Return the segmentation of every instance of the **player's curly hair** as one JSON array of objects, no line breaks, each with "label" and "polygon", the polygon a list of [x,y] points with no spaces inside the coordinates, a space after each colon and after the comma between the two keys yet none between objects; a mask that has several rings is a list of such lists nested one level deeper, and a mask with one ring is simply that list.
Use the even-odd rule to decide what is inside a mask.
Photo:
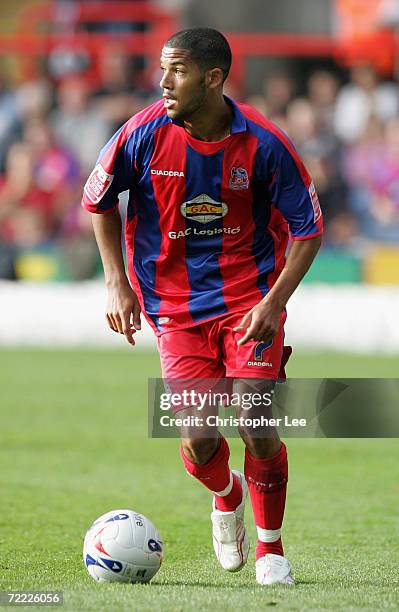
[{"label": "player's curly hair", "polygon": [[199,65],[202,70],[207,70],[213,68],[220,68],[223,72],[223,81],[227,78],[231,66],[232,58],[232,54],[229,44],[224,36],[217,30],[210,28],[202,28],[199,27],[182,30],[172,35],[166,42],[164,46],[188,50],[192,59]]}]

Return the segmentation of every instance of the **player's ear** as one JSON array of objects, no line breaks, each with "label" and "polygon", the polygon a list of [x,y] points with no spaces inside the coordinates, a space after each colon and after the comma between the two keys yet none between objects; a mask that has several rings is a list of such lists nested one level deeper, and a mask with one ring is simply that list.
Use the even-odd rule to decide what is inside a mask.
[{"label": "player's ear", "polygon": [[206,82],[208,87],[214,89],[223,85],[223,71],[219,68],[215,68],[208,70],[206,73]]}]

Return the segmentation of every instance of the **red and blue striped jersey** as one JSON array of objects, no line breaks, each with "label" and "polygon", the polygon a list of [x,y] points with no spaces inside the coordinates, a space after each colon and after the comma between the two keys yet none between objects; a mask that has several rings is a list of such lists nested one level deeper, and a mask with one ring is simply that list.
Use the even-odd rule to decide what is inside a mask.
[{"label": "red and blue striped jersey", "polygon": [[85,186],[82,205],[92,213],[106,213],[118,206],[118,194],[129,189],[129,200],[125,230],[126,250],[129,278],[146,316],[156,333],[186,327],[230,313],[249,309],[262,299],[273,285],[284,266],[289,231],[293,240],[309,239],[322,233],[322,215],[313,182],[288,137],[270,121],[248,105],[238,103],[226,98],[233,111],[231,135],[219,142],[204,142],[191,137],[181,124],[168,118],[162,100],[148,107],[131,118],[111,139],[101,152],[98,161]]}]

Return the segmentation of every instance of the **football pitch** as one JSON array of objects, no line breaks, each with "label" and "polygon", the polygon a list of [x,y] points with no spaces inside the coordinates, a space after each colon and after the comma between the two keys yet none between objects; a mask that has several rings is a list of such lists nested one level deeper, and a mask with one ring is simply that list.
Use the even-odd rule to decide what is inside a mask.
[{"label": "football pitch", "polygon": [[[297,586],[260,587],[255,582],[253,548],[247,566],[238,574],[223,573],[214,556],[210,534],[210,494],[184,472],[178,453],[178,441],[147,438],[147,377],[160,376],[157,354],[142,351],[1,349],[0,358],[0,495],[2,511],[0,517],[0,590],[63,590],[65,610],[158,610],[177,611],[206,610],[256,610],[271,607],[292,610],[354,610],[399,609],[398,556],[399,445],[396,440],[290,439],[287,443],[290,465],[287,508],[283,532],[286,555],[292,563]],[[82,560],[82,542],[86,529],[101,513],[118,508],[131,508],[148,516],[160,530],[165,544],[164,563],[150,585],[96,584],[88,575]],[[288,368],[288,376],[328,377],[398,377],[398,358],[328,354],[295,354]],[[243,446],[239,440],[231,440],[231,467],[243,467]],[[251,512],[247,506],[247,522],[253,544],[255,539]]]}]

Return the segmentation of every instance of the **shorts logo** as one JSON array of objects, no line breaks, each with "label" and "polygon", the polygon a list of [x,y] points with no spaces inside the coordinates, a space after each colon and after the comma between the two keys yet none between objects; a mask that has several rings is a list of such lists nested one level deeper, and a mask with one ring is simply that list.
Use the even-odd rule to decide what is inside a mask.
[{"label": "shorts logo", "polygon": [[273,363],[263,361],[263,355],[264,351],[272,346],[273,340],[269,342],[259,342],[255,345],[254,350],[254,361],[248,361],[246,365],[253,366],[273,367]]},{"label": "shorts logo", "polygon": [[244,189],[248,189],[249,184],[248,174],[245,168],[241,167],[237,167],[233,166],[231,170],[229,181],[229,185],[230,189],[237,190]]},{"label": "shorts logo", "polygon": [[228,211],[228,207],[227,204],[213,200],[208,194],[202,194],[197,196],[191,200],[183,203],[180,208],[181,214],[186,218],[204,224],[208,223],[217,219],[220,219],[225,216]]},{"label": "shorts logo", "polygon": [[175,177],[185,177],[184,172],[180,171],[171,170],[167,170],[151,169],[151,174],[154,175],[159,175]]},{"label": "shorts logo", "polygon": [[96,166],[90,175],[84,187],[84,191],[87,196],[93,204],[97,204],[102,198],[105,194],[109,188],[113,180],[114,175],[108,174],[104,169],[100,163],[96,165]]},{"label": "shorts logo", "polygon": [[255,347],[254,350],[254,360],[257,361],[262,361],[263,355],[263,353],[266,349],[271,347],[273,343],[273,340],[272,340],[268,342],[258,342]]},{"label": "shorts logo", "polygon": [[309,194],[312,204],[314,212],[314,222],[316,222],[320,218],[322,214],[320,205],[318,197],[313,181],[312,181],[309,187]]}]

